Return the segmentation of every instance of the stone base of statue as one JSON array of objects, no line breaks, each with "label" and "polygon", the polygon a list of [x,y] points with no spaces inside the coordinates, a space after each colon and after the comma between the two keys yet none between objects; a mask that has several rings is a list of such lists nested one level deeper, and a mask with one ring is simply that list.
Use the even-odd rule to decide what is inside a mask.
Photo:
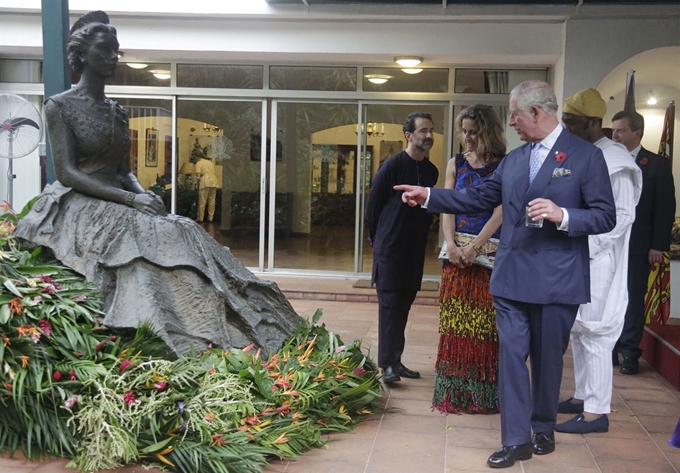
[{"label": "stone base of statue", "polygon": [[193,347],[199,350],[210,343],[222,347],[241,347],[254,343],[268,351],[277,350],[297,328],[300,318],[275,283],[259,279],[243,266],[226,247],[220,245],[198,225],[189,219],[177,216],[151,216],[126,206],[82,195],[56,182],[45,189],[29,214],[18,225],[14,234],[29,244],[43,246],[51,250],[57,259],[84,276],[99,287],[103,296],[104,324],[114,328],[137,328],[141,322],[148,321],[176,354],[185,354]]}]

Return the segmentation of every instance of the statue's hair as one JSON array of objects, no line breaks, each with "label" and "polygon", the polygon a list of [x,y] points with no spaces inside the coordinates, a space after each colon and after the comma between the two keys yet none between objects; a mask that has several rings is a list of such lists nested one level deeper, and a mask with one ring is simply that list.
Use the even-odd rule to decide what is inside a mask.
[{"label": "statue's hair", "polygon": [[71,28],[67,49],[68,61],[71,67],[74,71],[79,73],[83,71],[84,65],[82,59],[95,34],[99,32],[107,32],[117,36],[117,30],[109,24],[109,17],[104,11],[93,11],[83,16],[77,20]]},{"label": "statue's hair", "polygon": [[506,155],[506,142],[504,136],[503,127],[498,116],[491,106],[479,104],[475,104],[465,108],[457,117],[455,121],[456,129],[460,133],[464,119],[469,119],[473,121],[479,130],[477,135],[478,139],[477,152],[478,157],[481,158],[485,165],[501,160]]}]

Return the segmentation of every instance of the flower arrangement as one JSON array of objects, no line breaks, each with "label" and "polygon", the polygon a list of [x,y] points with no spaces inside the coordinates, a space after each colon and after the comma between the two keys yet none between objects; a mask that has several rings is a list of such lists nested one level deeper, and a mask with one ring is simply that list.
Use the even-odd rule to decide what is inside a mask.
[{"label": "flower arrangement", "polygon": [[362,353],[360,341],[346,344],[320,324],[321,311],[302,325],[279,351],[267,355],[254,346],[228,349],[214,347],[175,360],[150,327],[142,326],[135,332],[113,332],[103,325],[98,293],[78,274],[43,257],[41,249],[26,251],[10,233],[20,216],[8,212],[0,216],[0,407],[0,452],[10,453],[20,449],[31,460],[50,455],[72,459],[68,465],[84,472],[119,468],[127,464],[145,462],[188,473],[259,472],[271,457],[289,458],[324,444],[323,433],[349,430],[364,416],[372,413],[380,395],[377,367]]}]

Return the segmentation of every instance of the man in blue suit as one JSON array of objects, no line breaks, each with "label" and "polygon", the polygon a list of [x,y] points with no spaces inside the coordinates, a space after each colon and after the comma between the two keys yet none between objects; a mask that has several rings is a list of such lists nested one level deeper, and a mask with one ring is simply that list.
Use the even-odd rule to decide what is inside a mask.
[{"label": "man in blue suit", "polygon": [[[419,204],[436,213],[472,213],[503,206],[503,224],[490,287],[494,299],[500,344],[499,389],[503,446],[489,457],[487,464],[494,468],[510,467],[518,460],[527,460],[534,454],[547,454],[555,451],[554,432],[563,366],[563,358],[579,305],[590,301],[590,284],[588,235],[604,233],[613,229],[616,223],[615,206],[607,167],[601,151],[595,146],[563,129],[556,116],[558,106],[553,89],[543,81],[525,81],[514,88],[510,95],[510,123],[526,144],[508,154],[501,163],[493,178],[476,187],[460,191],[401,185],[394,188],[405,191],[401,199],[412,207]],[[531,383],[526,363],[529,355],[531,360]],[[543,226],[527,226],[541,221]]]}]

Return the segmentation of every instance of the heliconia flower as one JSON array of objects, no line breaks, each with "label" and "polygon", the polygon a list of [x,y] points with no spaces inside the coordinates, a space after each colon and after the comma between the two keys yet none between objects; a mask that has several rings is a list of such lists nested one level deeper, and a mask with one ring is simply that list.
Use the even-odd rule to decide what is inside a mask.
[{"label": "heliconia flower", "polygon": [[52,295],[56,294],[55,287],[52,285],[49,284],[39,291],[42,293],[46,293]]},{"label": "heliconia flower", "polygon": [[11,345],[11,342],[9,337],[4,333],[2,335],[2,339],[5,347],[6,346]]},{"label": "heliconia flower", "polygon": [[20,297],[16,297],[9,302],[9,307],[10,311],[20,316],[23,311],[23,305],[20,303],[21,299]]},{"label": "heliconia flower", "polygon": [[74,370],[69,370],[67,374],[68,374],[69,378],[71,381],[75,381],[78,379],[76,375]]},{"label": "heliconia flower", "polygon": [[95,352],[98,352],[102,350],[106,344],[107,340],[101,340],[95,347]]},{"label": "heliconia flower", "polygon": [[114,342],[118,339],[117,338],[114,334],[114,336],[109,337],[109,340],[113,342]]},{"label": "heliconia flower", "polygon": [[54,279],[49,276],[45,275],[41,275],[37,277],[39,278],[41,282],[48,284],[52,284],[55,282]]},{"label": "heliconia flower", "polygon": [[21,360],[22,368],[26,368],[28,366],[30,358],[29,357],[25,355],[20,355],[22,356],[17,357]]},{"label": "heliconia flower", "polygon": [[87,296],[82,294],[73,297],[72,300],[75,301],[79,302],[87,300]]},{"label": "heliconia flower", "polygon": [[130,390],[129,390],[124,393],[123,399],[125,403],[129,405],[129,406],[134,404],[136,400],[134,393]]},{"label": "heliconia flower", "polygon": [[154,386],[158,391],[162,391],[165,390],[167,386],[167,382],[165,381],[160,381],[156,383],[155,382]]},{"label": "heliconia flower", "polygon": [[346,350],[346,346],[344,345],[337,347],[335,351],[337,352],[335,353],[340,353]]},{"label": "heliconia flower", "polygon": [[52,326],[49,320],[45,319],[41,319],[38,324],[39,327],[45,335],[45,336],[50,337],[51,335]]},{"label": "heliconia flower", "polygon": [[119,369],[119,373],[121,373],[126,369],[132,364],[130,361],[126,359],[121,362]]},{"label": "heliconia flower", "polygon": [[65,405],[66,408],[71,409],[77,404],[77,395],[72,395],[66,400],[64,405]]},{"label": "heliconia flower", "polygon": [[59,371],[54,371],[52,376],[54,381],[56,382],[60,381],[62,377],[62,373]]},{"label": "heliconia flower", "polygon": [[224,434],[220,433],[217,433],[212,435],[213,442],[212,440],[211,446],[220,446],[225,445],[228,443],[226,441],[222,439],[222,438]]},{"label": "heliconia flower", "polygon": [[357,368],[353,370],[353,372],[355,375],[362,376],[366,373],[366,370],[362,367],[357,367]]},{"label": "heliconia flower", "polygon": [[10,203],[8,203],[5,199],[4,201],[3,199],[2,204],[0,204],[0,210],[1,208],[3,212],[7,212],[7,211],[11,210],[12,207]]}]

